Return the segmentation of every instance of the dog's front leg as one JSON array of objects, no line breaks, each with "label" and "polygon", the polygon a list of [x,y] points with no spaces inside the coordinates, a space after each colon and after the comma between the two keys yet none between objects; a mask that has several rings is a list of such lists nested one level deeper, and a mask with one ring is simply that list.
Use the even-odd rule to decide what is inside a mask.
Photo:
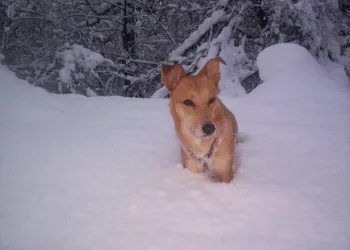
[{"label": "dog's front leg", "polygon": [[221,182],[224,182],[228,183],[232,181],[234,177],[234,173],[233,168],[234,161],[232,157],[225,157],[222,155],[218,154],[213,157],[211,168],[212,172],[214,178]]},{"label": "dog's front leg", "polygon": [[202,163],[196,159],[193,159],[186,154],[182,148],[182,158],[183,166],[194,172],[199,173],[200,173],[204,172],[204,168]]}]

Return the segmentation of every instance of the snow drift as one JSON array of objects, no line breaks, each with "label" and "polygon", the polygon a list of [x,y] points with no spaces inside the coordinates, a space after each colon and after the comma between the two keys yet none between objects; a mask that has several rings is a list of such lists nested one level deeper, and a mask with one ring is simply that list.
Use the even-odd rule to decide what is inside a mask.
[{"label": "snow drift", "polygon": [[332,80],[323,69],[316,64],[306,51],[295,45],[285,44],[268,48],[259,55],[258,63],[264,83],[250,94],[233,99],[224,97],[223,102],[236,114],[243,141],[239,144],[237,159],[240,168],[236,179],[230,184],[211,183],[205,178],[176,166],[180,161],[179,146],[168,110],[167,99],[132,99],[116,97],[107,98],[51,95],[18,79],[4,68],[0,69],[0,248],[8,250],[23,249],[43,250],[52,249],[202,249],[229,249],[244,250],[264,249],[347,250],[350,243],[350,201],[348,193],[350,189],[350,141],[349,128],[350,94]]}]

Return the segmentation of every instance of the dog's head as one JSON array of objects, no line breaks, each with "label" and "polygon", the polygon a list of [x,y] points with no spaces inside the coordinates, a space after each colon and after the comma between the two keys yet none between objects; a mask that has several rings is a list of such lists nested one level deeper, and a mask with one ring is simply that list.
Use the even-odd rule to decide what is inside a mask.
[{"label": "dog's head", "polygon": [[219,62],[226,64],[221,57],[217,57],[208,61],[198,74],[194,76],[187,76],[182,66],[178,64],[174,65],[162,65],[162,69],[161,76],[163,84],[167,87],[171,94],[171,104],[173,107],[173,111],[176,113],[177,119],[181,120],[181,125],[183,129],[187,129],[192,135],[200,139],[204,139],[213,135],[216,129],[215,118],[216,110],[221,103],[217,98],[217,90],[220,79],[220,75]]}]

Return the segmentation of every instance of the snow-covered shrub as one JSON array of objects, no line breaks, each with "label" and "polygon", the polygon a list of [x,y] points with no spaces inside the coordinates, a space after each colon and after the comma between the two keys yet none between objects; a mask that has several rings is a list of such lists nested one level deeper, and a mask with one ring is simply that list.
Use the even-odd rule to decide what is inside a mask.
[{"label": "snow-covered shrub", "polygon": [[70,91],[67,91],[73,93],[80,92],[85,92],[89,89],[91,93],[91,91],[99,89],[102,87],[100,82],[101,78],[96,70],[97,66],[108,64],[113,65],[113,62],[104,58],[101,54],[97,53],[85,48],[80,45],[74,44],[71,46],[67,45],[65,49],[57,53],[59,58],[61,58],[63,67],[59,70],[58,93],[68,92],[63,90],[66,89]]}]

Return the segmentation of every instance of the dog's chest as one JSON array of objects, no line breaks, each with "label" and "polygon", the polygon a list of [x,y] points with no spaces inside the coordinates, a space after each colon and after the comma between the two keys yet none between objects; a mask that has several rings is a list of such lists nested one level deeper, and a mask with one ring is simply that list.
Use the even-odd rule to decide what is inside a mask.
[{"label": "dog's chest", "polygon": [[199,157],[205,157],[205,156],[209,150],[211,144],[207,142],[203,142],[203,140],[199,139],[198,140],[197,138],[193,140],[194,148],[198,149],[196,151],[196,155]]}]

